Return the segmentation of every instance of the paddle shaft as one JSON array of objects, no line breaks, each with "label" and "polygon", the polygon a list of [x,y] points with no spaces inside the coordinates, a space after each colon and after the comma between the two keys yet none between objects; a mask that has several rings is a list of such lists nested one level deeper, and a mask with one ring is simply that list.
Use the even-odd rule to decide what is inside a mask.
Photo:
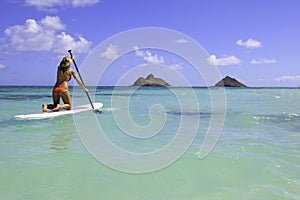
[{"label": "paddle shaft", "polygon": [[[71,57],[73,60],[74,65],[81,81],[83,85],[85,85],[82,78],[77,66],[77,65],[74,58],[73,57],[71,50],[68,50],[68,52],[69,52]],[[88,92],[86,90],[85,92],[91,105],[93,110],[94,110],[94,106],[92,102]]]}]

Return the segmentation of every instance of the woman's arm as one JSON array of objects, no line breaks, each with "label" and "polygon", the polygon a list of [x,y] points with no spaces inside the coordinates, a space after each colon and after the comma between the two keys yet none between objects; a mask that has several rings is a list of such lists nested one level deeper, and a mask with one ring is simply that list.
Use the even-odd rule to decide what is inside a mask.
[{"label": "woman's arm", "polygon": [[85,92],[88,92],[88,90],[84,85],[80,79],[78,79],[78,78],[75,71],[73,69],[71,73],[72,74],[77,83],[83,88]]}]

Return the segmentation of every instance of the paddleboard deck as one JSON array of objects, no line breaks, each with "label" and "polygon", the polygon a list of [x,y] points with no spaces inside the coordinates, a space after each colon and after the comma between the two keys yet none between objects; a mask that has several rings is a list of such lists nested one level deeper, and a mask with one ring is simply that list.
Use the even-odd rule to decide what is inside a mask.
[{"label": "paddleboard deck", "polygon": [[[70,110],[61,110],[57,112],[54,112],[50,110],[47,112],[28,114],[16,115],[15,118],[18,119],[28,120],[41,119],[51,118],[60,116],[64,115],[68,115],[82,112],[90,110],[92,110],[92,108],[90,104],[85,105],[79,106],[73,108]],[[99,102],[93,104],[94,106],[94,110],[101,111],[103,104]]]}]

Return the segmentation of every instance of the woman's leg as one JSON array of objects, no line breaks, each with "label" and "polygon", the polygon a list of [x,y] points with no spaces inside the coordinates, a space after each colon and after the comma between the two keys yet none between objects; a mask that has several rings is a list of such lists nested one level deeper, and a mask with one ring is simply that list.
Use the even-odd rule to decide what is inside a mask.
[{"label": "woman's leg", "polygon": [[55,93],[53,89],[52,95],[53,101],[53,106],[56,107],[60,102],[60,94]]},{"label": "woman's leg", "polygon": [[53,89],[52,97],[53,99],[53,104],[48,105],[48,108],[53,110],[54,111],[59,111],[59,108],[60,104],[59,106],[60,100],[60,94],[55,93]]},{"label": "woman's leg", "polygon": [[57,104],[57,105],[53,110],[53,111],[57,111],[61,109],[63,109],[70,110],[71,108],[71,98],[69,93],[66,89],[66,91],[62,91],[60,94],[60,96],[62,99],[64,103],[65,104],[61,105]]},{"label": "woman's leg", "polygon": [[57,107],[57,105],[59,105],[60,100],[60,96],[54,92],[54,90],[53,88],[52,94],[53,104],[47,104],[49,105],[45,104],[42,104],[42,111],[44,112],[48,112],[48,109],[53,109]]}]

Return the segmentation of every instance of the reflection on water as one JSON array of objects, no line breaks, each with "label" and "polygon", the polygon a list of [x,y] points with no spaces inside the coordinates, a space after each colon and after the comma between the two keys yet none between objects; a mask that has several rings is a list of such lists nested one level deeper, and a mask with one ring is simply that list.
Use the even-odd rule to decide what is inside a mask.
[{"label": "reflection on water", "polygon": [[50,149],[57,151],[64,151],[69,149],[69,145],[74,141],[74,126],[70,127],[70,120],[72,120],[72,117],[70,116],[65,116],[67,117],[62,117],[62,119],[60,120],[55,120],[53,126],[55,126],[54,130],[53,128],[51,147],[50,145]]},{"label": "reflection on water", "polygon": [[54,133],[52,136],[53,140],[52,140],[50,149],[58,151],[63,151],[68,149],[69,145],[73,140],[73,135],[72,133],[68,133],[58,132],[59,133]]}]

